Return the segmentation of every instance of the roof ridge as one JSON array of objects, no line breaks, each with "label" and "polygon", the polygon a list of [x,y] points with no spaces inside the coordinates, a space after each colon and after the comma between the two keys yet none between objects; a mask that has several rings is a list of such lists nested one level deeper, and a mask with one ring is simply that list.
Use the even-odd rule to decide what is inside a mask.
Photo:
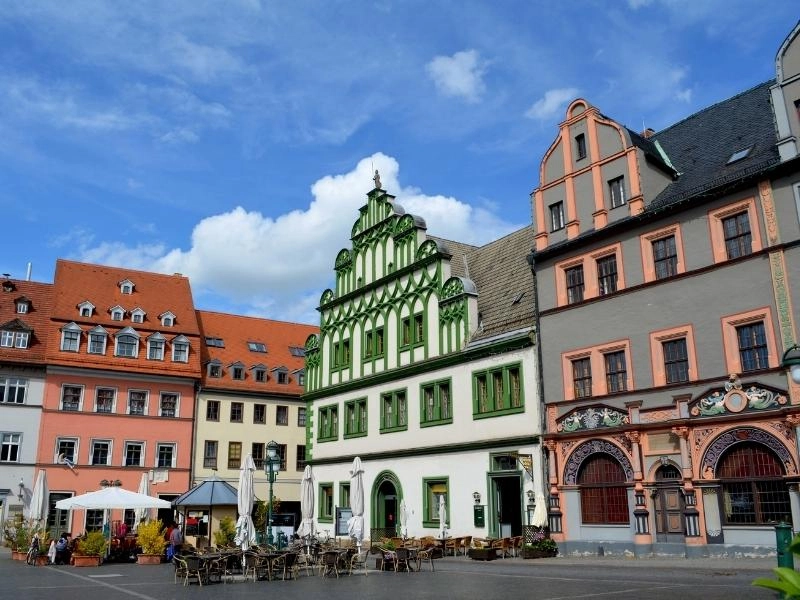
[{"label": "roof ridge", "polygon": [[284,324],[301,326],[315,328],[319,327],[316,325],[266,317],[261,317],[250,315],[244,315],[214,310],[210,310],[198,308],[194,308],[196,313],[203,313],[211,315],[215,315],[258,320]]},{"label": "roof ridge", "polygon": [[182,273],[174,273],[170,274],[152,270],[145,270],[98,263],[92,263],[68,259],[62,258],[56,258],[56,264],[63,263],[87,267],[97,267],[132,273],[140,273],[146,275],[153,275],[161,277],[178,277],[189,280],[188,276]]}]

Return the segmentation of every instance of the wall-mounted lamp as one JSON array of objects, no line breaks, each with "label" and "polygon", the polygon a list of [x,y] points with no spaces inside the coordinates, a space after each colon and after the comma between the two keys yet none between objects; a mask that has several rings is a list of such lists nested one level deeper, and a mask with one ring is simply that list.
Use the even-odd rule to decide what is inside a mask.
[{"label": "wall-mounted lamp", "polygon": [[794,344],[784,352],[781,363],[781,367],[789,371],[790,377],[795,383],[800,384],[800,345]]},{"label": "wall-mounted lamp", "polygon": [[535,494],[533,490],[529,488],[526,492],[527,500],[528,500],[528,504],[534,504],[534,498]]},{"label": "wall-mounted lamp", "polygon": [[25,486],[24,482],[22,478],[20,478],[20,480],[18,484],[18,488],[19,488],[17,497],[20,502],[23,502],[25,496],[24,491],[25,493]]},{"label": "wall-mounted lamp", "polygon": [[472,495],[474,500],[475,505],[479,505],[481,500],[481,495],[478,491],[474,491]]}]

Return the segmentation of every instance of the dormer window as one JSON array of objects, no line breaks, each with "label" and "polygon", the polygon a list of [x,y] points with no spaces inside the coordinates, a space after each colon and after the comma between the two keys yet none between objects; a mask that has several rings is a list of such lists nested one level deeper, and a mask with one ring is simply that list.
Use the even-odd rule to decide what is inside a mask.
[{"label": "dormer window", "polygon": [[98,326],[89,331],[89,341],[88,352],[92,354],[105,354],[108,333],[103,327]]},{"label": "dormer window", "polygon": [[120,306],[114,306],[109,311],[111,315],[111,319],[114,321],[122,321],[126,312],[125,309]]},{"label": "dormer window", "polygon": [[23,297],[16,300],[16,314],[25,314],[29,312],[31,301],[27,298]]},{"label": "dormer window", "polygon": [[281,367],[276,367],[272,370],[275,375],[277,379],[278,384],[288,384],[288,369],[283,366],[279,366]]},{"label": "dormer window", "polygon": [[258,364],[251,367],[253,374],[253,378],[256,382],[260,383],[264,383],[266,380],[266,366],[262,364]]},{"label": "dormer window", "polygon": [[292,374],[296,377],[296,379],[299,385],[304,385],[305,379],[305,369],[298,369],[293,371],[292,370]]},{"label": "dormer window", "polygon": [[207,373],[208,377],[213,378],[218,378],[222,377],[222,363],[218,360],[213,360],[208,363],[207,368]]},{"label": "dormer window", "polygon": [[244,380],[245,372],[244,366],[241,362],[237,362],[230,365],[229,367],[231,371],[231,377],[235,380]]},{"label": "dormer window", "polygon": [[[32,330],[23,322],[18,319],[14,319],[8,323],[0,326],[0,347],[24,349],[28,348]],[[2,398],[2,394],[0,394],[0,401]]]},{"label": "dormer window", "polygon": [[116,339],[115,356],[121,357],[134,358],[138,358],[139,337],[138,333],[130,327],[126,327],[116,335]]},{"label": "dormer window", "polygon": [[189,347],[189,339],[182,335],[179,335],[172,340],[172,361],[175,362],[188,363]]},{"label": "dormer window", "polygon": [[62,336],[61,337],[61,345],[60,347],[61,351],[78,352],[80,343],[81,328],[72,321],[61,329]]},{"label": "dormer window", "polygon": [[119,283],[121,293],[127,295],[132,295],[134,288],[134,283],[127,279],[120,282]]},{"label": "dormer window", "polygon": [[163,360],[164,358],[165,339],[163,335],[157,332],[148,337],[148,360]]},{"label": "dormer window", "polygon": [[176,317],[172,312],[168,311],[161,314],[159,318],[163,327],[174,327]]},{"label": "dormer window", "polygon": [[131,318],[132,322],[137,323],[143,323],[146,313],[140,308],[135,308],[131,313]]},{"label": "dormer window", "polygon": [[95,310],[95,306],[89,301],[85,301],[77,305],[79,313],[82,318],[88,318],[93,316]]}]

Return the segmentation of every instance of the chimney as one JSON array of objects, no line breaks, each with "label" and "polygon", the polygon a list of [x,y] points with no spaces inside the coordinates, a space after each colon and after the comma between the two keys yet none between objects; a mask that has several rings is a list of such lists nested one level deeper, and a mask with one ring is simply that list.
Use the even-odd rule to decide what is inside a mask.
[{"label": "chimney", "polygon": [[656,133],[654,129],[649,128],[645,128],[643,132],[640,134],[646,139],[648,139],[652,137]]}]

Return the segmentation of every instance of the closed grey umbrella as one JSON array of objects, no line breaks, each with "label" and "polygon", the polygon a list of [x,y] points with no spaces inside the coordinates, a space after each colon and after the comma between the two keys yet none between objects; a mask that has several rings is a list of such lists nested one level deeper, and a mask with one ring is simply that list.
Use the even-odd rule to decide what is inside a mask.
[{"label": "closed grey umbrella", "polygon": [[364,523],[364,499],[363,470],[360,458],[355,456],[351,471],[351,492],[350,496],[352,515],[348,522],[348,534],[356,540],[356,544],[359,552],[361,551],[361,544],[363,539]]},{"label": "closed grey umbrella", "polygon": [[298,537],[306,539],[307,554],[308,553],[309,539],[314,533],[314,510],[315,500],[314,479],[311,467],[310,465],[306,465],[301,482],[300,495],[300,507],[302,520],[297,532]]},{"label": "closed grey umbrella", "polygon": [[243,551],[248,549],[256,540],[256,532],[251,515],[254,503],[253,496],[253,483],[255,468],[254,461],[251,454],[248,454],[240,470],[239,487],[237,496],[238,518],[236,526],[236,534],[234,539],[234,543],[240,546]]},{"label": "closed grey umbrella", "polygon": [[49,494],[47,482],[46,471],[40,469],[37,474],[32,494],[29,509],[29,518],[38,525],[45,525],[48,513],[48,496]]}]

